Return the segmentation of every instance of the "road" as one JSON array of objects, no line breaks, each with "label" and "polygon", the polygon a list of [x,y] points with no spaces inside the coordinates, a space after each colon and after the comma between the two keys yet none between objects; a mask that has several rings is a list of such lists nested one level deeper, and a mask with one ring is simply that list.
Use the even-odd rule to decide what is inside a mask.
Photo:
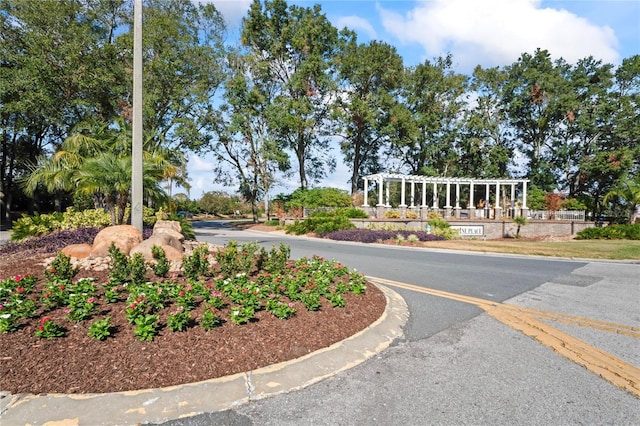
[{"label": "road", "polygon": [[640,404],[637,387],[640,382],[640,282],[640,266],[634,264],[545,259],[533,257],[463,253],[396,247],[372,246],[236,230],[217,223],[196,224],[197,239],[221,244],[233,239],[241,242],[256,241],[269,247],[284,242],[291,246],[293,258],[316,254],[337,260],[385,283],[403,296],[409,306],[410,319],[405,329],[405,338],[369,361],[305,389],[249,403],[228,411],[202,414],[194,417],[162,423],[166,425],[285,425],[498,424],[640,424]]}]

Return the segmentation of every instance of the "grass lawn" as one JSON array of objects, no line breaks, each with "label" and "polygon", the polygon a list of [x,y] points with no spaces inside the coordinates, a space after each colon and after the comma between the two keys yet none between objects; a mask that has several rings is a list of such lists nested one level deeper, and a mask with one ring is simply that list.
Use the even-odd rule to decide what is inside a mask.
[{"label": "grass lawn", "polygon": [[541,241],[515,240],[457,240],[426,242],[421,244],[426,247],[485,252],[493,252],[530,255],[576,258],[623,260],[640,260],[640,241],[630,240],[580,240],[558,241]]}]

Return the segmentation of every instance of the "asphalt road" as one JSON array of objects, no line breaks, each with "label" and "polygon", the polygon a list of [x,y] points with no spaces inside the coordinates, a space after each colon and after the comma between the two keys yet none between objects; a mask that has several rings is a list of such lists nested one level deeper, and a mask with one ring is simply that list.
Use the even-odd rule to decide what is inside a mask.
[{"label": "asphalt road", "polygon": [[[405,330],[405,338],[369,361],[305,389],[249,403],[228,411],[206,414],[168,422],[163,425],[297,425],[498,424],[544,425],[577,424],[640,424],[640,399],[588,370],[587,364],[571,360],[539,342],[538,330],[529,335],[489,315],[476,303],[465,302],[463,297],[446,298],[403,288],[394,288],[409,303],[410,319]],[[213,223],[196,224],[197,239],[222,244],[231,239],[241,242],[256,241],[269,247],[284,242],[291,246],[293,258],[315,254],[337,260],[368,275],[493,302],[504,302],[520,306],[585,317],[584,323],[564,324],[550,319],[542,326],[579,338],[586,346],[578,351],[587,351],[590,345],[627,362],[629,374],[636,374],[640,363],[639,338],[605,331],[594,326],[591,320],[628,325],[640,331],[640,265],[634,264],[544,259],[530,257],[461,253],[396,247],[368,246],[237,230]]]}]

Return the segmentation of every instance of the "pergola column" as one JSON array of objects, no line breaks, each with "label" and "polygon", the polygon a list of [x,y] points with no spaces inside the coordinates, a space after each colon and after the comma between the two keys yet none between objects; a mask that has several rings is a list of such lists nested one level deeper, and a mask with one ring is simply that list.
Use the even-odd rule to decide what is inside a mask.
[{"label": "pergola column", "polygon": [[454,214],[456,218],[460,218],[460,212],[461,208],[459,203],[460,201],[460,186],[459,182],[456,182],[456,197],[455,201]]},{"label": "pergola column", "polygon": [[434,182],[433,185],[432,205],[432,208],[435,209],[439,209],[438,201],[437,188],[437,183]]},{"label": "pergola column", "polygon": [[387,181],[386,190],[386,201],[385,206],[387,207],[391,207],[390,202],[390,187],[391,181]]},{"label": "pergola column", "polygon": [[415,194],[415,183],[412,179],[411,181],[411,189],[410,206],[411,208],[415,208],[415,204],[414,200]]},{"label": "pergola column", "polygon": [[474,183],[470,181],[470,189],[469,204],[468,208],[469,212],[469,218],[471,219],[475,219],[475,214],[474,193]]},{"label": "pergola column", "polygon": [[490,184],[486,182],[485,195],[485,208],[484,206],[485,214],[485,218],[489,219],[490,217],[490,188]]},{"label": "pergola column", "polygon": [[512,218],[515,217],[515,185],[513,182],[511,185],[511,192],[510,196],[511,200],[510,206],[511,216]]},{"label": "pergola column", "polygon": [[447,218],[451,217],[451,209],[452,207],[450,201],[450,182],[448,179],[446,182],[446,203],[444,207],[445,209],[445,218]]},{"label": "pergola column", "polygon": [[378,182],[378,202],[377,206],[384,206],[383,199],[384,185],[384,181],[382,176],[380,176]]},{"label": "pergola column", "polygon": [[402,177],[401,182],[401,203],[399,207],[404,208],[408,207],[407,206],[405,202],[405,179],[406,178]]},{"label": "pergola column", "polygon": [[423,181],[422,184],[422,200],[421,207],[427,207],[426,202],[426,182]]},{"label": "pergola column", "polygon": [[368,178],[364,178],[364,200],[363,207],[368,207]]},{"label": "pergola column", "polygon": [[500,206],[500,183],[496,183],[496,201],[494,209],[494,219],[497,220],[501,220],[502,210]]}]

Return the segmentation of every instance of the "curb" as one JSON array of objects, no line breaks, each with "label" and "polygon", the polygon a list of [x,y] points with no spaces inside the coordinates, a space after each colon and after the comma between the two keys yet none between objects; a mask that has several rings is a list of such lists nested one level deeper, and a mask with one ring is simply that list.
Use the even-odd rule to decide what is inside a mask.
[{"label": "curb", "polygon": [[386,349],[397,339],[403,336],[403,328],[409,317],[408,305],[399,294],[384,286],[375,284],[385,294],[387,305],[381,317],[362,331],[342,341],[299,358],[250,371],[220,378],[169,387],[123,392],[95,394],[47,394],[43,395],[21,394],[0,394],[0,422],[3,426],[32,425],[132,425],[144,423],[159,423],[193,416],[201,413],[223,411],[257,400],[301,389],[356,366]]}]

